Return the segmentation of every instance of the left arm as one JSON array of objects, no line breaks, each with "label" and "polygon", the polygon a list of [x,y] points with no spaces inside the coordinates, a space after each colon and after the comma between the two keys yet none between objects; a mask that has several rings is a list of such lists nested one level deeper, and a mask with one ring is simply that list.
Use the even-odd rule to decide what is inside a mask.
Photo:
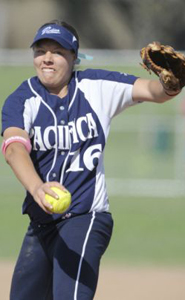
[{"label": "left arm", "polygon": [[159,80],[151,80],[139,78],[135,81],[133,88],[133,92],[132,97],[133,97],[133,101],[145,101],[158,103],[162,103],[167,101],[171,99],[179,93],[174,93],[172,90],[172,94],[171,96],[167,95],[162,85]]}]

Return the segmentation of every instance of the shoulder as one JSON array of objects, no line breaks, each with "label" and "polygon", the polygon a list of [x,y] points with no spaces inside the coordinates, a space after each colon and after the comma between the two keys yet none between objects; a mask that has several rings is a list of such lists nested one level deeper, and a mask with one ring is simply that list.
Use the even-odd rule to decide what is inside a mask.
[{"label": "shoulder", "polygon": [[[33,92],[32,92],[28,83],[28,80],[23,81],[10,95],[9,95],[5,101],[5,103],[13,101],[16,102],[20,101],[19,102],[25,101],[33,96]],[[33,76],[33,79],[35,82],[34,78]]]},{"label": "shoulder", "polygon": [[88,80],[92,80],[94,81],[99,80],[103,80],[116,82],[120,82],[129,84],[133,84],[136,80],[139,77],[137,77],[133,75],[119,72],[115,71],[106,70],[102,69],[85,69],[87,70],[77,72],[78,81]]}]

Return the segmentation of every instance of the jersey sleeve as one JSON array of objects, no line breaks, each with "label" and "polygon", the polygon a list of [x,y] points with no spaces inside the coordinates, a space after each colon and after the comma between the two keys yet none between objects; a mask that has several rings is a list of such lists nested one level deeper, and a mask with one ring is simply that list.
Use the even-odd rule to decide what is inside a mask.
[{"label": "jersey sleeve", "polygon": [[90,103],[95,110],[95,111],[100,110],[110,118],[112,118],[121,112],[128,107],[136,104],[138,102],[134,102],[132,98],[132,92],[134,83],[138,77],[131,75],[123,73],[107,71],[103,70],[96,70],[91,74],[82,79],[79,84],[80,88],[84,93],[86,98]]},{"label": "jersey sleeve", "polygon": [[12,127],[17,127],[27,131],[29,134],[29,128],[25,125],[28,123],[28,119],[26,122],[26,116],[27,118],[28,114],[26,114],[25,105],[26,99],[25,101],[26,96],[24,96],[24,90],[21,88],[19,88],[9,96],[6,100],[2,108],[2,122],[1,135],[3,135],[3,133],[7,128]]}]

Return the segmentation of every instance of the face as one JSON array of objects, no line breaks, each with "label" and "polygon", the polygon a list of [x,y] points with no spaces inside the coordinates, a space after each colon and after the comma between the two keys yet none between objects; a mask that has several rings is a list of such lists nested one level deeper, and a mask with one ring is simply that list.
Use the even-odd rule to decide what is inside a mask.
[{"label": "face", "polygon": [[49,39],[47,40],[43,40],[38,43],[33,47],[34,59],[34,65],[37,75],[41,82],[51,93],[59,95],[64,95],[67,91],[67,85],[70,79],[73,70],[75,58],[75,54],[69,50],[63,48],[61,45],[54,41]]}]

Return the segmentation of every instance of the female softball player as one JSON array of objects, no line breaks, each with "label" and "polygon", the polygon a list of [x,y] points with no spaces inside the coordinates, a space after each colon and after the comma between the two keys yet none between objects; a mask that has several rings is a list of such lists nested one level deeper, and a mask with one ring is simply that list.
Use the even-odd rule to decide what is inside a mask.
[{"label": "female softball player", "polygon": [[[79,40],[76,30],[65,22],[52,21],[39,28],[31,45],[33,52],[33,62],[36,72],[36,76],[25,81],[6,99],[2,111],[2,129],[3,141],[2,150],[6,160],[19,180],[26,190],[26,194],[23,206],[23,213],[29,216],[30,222],[15,268],[12,280],[10,300],[88,300],[93,299],[96,289],[98,278],[100,260],[108,245],[112,234],[113,222],[109,209],[109,204],[106,189],[103,160],[104,152],[112,118],[128,107],[143,101],[161,103],[173,98],[166,94],[159,80],[145,80],[131,75],[103,70],[88,69],[84,71],[74,71],[74,66],[78,56]],[[45,193],[56,196],[50,187],[56,187],[69,190],[72,196],[72,202],[67,212],[63,214],[54,214],[50,212],[50,206],[45,199]]]}]

